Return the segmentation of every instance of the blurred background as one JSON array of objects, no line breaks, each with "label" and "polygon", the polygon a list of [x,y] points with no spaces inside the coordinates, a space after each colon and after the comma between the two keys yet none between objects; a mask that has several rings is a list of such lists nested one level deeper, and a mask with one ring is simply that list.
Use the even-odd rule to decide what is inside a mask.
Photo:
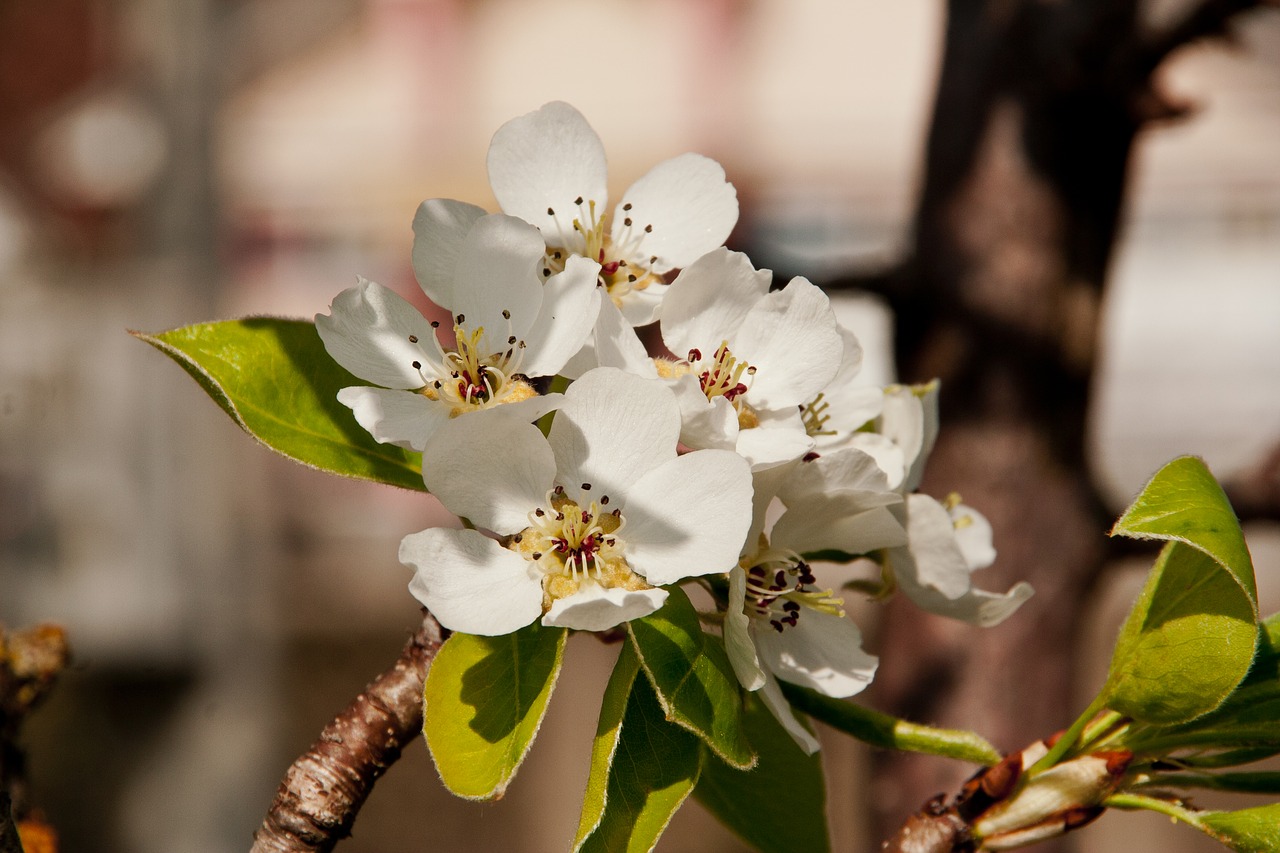
[{"label": "blurred background", "polygon": [[[33,795],[70,851],[192,853],[246,850],[286,766],[365,683],[391,662],[420,617],[395,551],[400,538],[441,518],[428,497],[322,476],[257,448],[167,359],[124,333],[252,314],[312,317],[359,274],[412,294],[410,219],[425,197],[461,198],[495,209],[483,166],[489,137],[501,123],[556,98],[576,104],[605,140],[614,197],[658,160],[692,149],[720,160],[742,198],[743,220],[732,242],[763,267],[822,279],[892,262],[907,246],[945,21],[939,0],[299,0],[0,0],[0,624],[58,621],[69,630],[75,663],[26,728]],[[1257,466],[1280,438],[1280,15],[1242,18],[1234,45],[1195,45],[1164,68],[1167,86],[1200,107],[1191,118],[1141,135],[1107,298],[1090,430],[1093,464],[1116,510],[1172,455],[1199,453],[1221,477]],[[503,803],[460,803],[442,790],[422,744],[413,745],[375,790],[343,851],[560,850],[574,833],[599,695],[615,649],[576,637],[548,720],[529,760]],[[863,748],[828,739],[836,850],[872,847],[857,801],[869,791]],[[1075,840],[1079,850],[1195,849],[1188,830],[1163,840],[1164,820],[1109,816]],[[742,850],[693,804],[681,811],[660,850]],[[1267,613],[1280,609],[1280,527],[1249,527]],[[1112,583],[1088,627],[1102,658],[1141,573]],[[884,311],[862,301],[853,314],[874,349],[887,347]],[[1082,674],[1081,694],[1097,686],[1098,673]]]}]

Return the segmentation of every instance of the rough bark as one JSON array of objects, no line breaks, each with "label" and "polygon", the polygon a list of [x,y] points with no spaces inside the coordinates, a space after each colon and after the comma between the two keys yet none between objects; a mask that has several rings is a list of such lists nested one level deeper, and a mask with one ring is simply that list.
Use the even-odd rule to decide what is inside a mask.
[{"label": "rough bark", "polygon": [[[1152,83],[1152,72],[1177,48],[1198,37],[1223,33],[1231,17],[1257,2],[1204,0],[1160,33],[1144,30],[1137,0],[1074,0],[1047,4],[1028,0],[952,0],[910,259],[888,275],[846,282],[851,287],[872,280],[897,311],[897,362],[905,382],[942,378],[942,430],[922,490],[939,496],[955,491],[990,518],[997,535],[998,562],[976,578],[982,586],[1003,590],[1019,579],[1029,580],[1038,592],[1008,623],[987,632],[950,623],[898,601],[891,605],[879,644],[885,657],[871,700],[894,714],[945,726],[974,727],[1006,749],[1055,731],[1070,721],[1074,634],[1083,623],[1085,599],[1106,557],[1104,534],[1111,520],[1089,475],[1084,440],[1099,308],[1121,216],[1129,157],[1137,133],[1152,121],[1180,114]],[[911,807],[938,791],[955,789],[963,769],[921,755],[882,754],[875,777],[892,781],[877,801],[885,838]]]},{"label": "rough bark", "polygon": [[328,724],[307,752],[300,756],[287,771],[262,826],[256,833],[252,853],[320,853],[332,850],[339,841],[349,835],[358,812],[385,770],[398,759],[404,747],[422,732],[422,692],[427,669],[448,633],[425,610],[422,626],[406,644],[394,665],[375,680]]}]

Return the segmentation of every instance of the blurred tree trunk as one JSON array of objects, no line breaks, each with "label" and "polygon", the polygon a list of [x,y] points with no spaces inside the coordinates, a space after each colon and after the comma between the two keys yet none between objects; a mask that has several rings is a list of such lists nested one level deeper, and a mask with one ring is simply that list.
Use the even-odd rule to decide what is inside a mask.
[{"label": "blurred tree trunk", "polygon": [[[1031,582],[1038,593],[1015,615],[996,629],[980,630],[925,614],[900,597],[890,606],[879,645],[887,654],[870,701],[892,713],[933,724],[975,728],[1008,752],[1068,725],[1077,708],[1070,691],[1085,599],[1106,555],[1105,533],[1112,519],[1092,483],[1086,457],[1086,413],[1095,360],[1099,306],[1121,216],[1129,157],[1136,135],[1147,123],[1181,114],[1154,90],[1151,75],[1168,54],[1195,38],[1220,33],[1230,17],[1254,2],[1204,0],[1161,32],[1145,30],[1136,0],[949,0],[945,45],[910,259],[878,280],[847,280],[837,285],[870,285],[887,296],[896,313],[899,374],[903,381],[943,380],[941,433],[922,490],[939,497],[955,491],[992,520],[999,561],[974,579],[985,588],[1003,590],[1021,578]],[[876,798],[883,838],[931,794],[956,790],[965,768],[922,756],[881,754],[874,778],[886,781]]]}]

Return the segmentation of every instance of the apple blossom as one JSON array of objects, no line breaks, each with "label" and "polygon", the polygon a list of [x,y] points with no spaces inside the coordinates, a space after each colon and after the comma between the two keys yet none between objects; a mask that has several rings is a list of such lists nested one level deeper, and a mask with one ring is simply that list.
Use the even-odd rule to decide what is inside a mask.
[{"label": "apple blossom", "polygon": [[445,424],[425,447],[423,459],[424,482],[447,508],[499,537],[491,539],[477,530],[430,529],[404,538],[399,558],[416,569],[410,590],[446,627],[467,633],[493,635],[509,633],[541,617],[544,624],[598,632],[658,610],[668,594],[658,587],[697,575],[725,572],[735,564],[750,522],[751,479],[746,461],[728,451],[713,450],[677,455],[679,412],[673,396],[661,383],[601,367],[583,375],[569,387],[546,440],[535,426],[492,418]]},{"label": "apple blossom", "polygon": [[734,448],[759,470],[799,458],[815,446],[802,420],[800,407],[827,386],[840,368],[844,342],[825,293],[803,278],[796,278],[780,291],[770,292],[771,272],[755,270],[745,255],[717,248],[683,270],[672,285],[662,308],[661,327],[664,343],[680,360],[658,362],[659,372],[678,394],[683,418],[681,441],[688,446]]},{"label": "apple blossom", "polygon": [[557,395],[540,396],[523,377],[554,375],[581,345],[590,330],[600,297],[593,283],[598,264],[578,258],[543,285],[537,271],[543,250],[535,228],[513,217],[494,215],[475,220],[454,257],[447,284],[437,288],[434,299],[453,313],[453,342],[445,345],[436,334],[439,323],[427,321],[415,307],[389,289],[364,279],[334,299],[330,315],[317,315],[316,328],[330,355],[348,371],[381,387],[354,386],[341,389],[337,398],[354,411],[357,421],[378,440],[420,450],[443,423],[461,415],[500,407],[505,413],[530,422],[556,406]]}]

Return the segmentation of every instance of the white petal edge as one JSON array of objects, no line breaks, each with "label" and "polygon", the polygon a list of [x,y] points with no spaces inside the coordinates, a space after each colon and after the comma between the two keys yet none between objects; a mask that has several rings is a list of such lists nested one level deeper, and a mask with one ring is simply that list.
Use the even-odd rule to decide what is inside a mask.
[{"label": "white petal edge", "polygon": [[736,331],[728,337],[731,353],[755,367],[757,371],[748,385],[747,400],[754,407],[772,409],[801,405],[813,399],[836,376],[844,346],[836,319],[826,295],[817,287],[803,278],[795,278],[782,290],[767,294],[751,308]]},{"label": "white petal edge", "polygon": [[351,386],[340,390],[337,395],[338,400],[353,411],[355,418],[377,441],[415,450],[421,451],[434,433],[449,417],[449,407],[413,392],[362,386]]},{"label": "white petal edge", "polygon": [[871,683],[878,665],[878,659],[862,650],[860,632],[855,624],[845,617],[802,609],[797,624],[778,632],[766,626],[757,626],[755,633],[756,647],[767,668],[780,679],[812,689],[828,696],[842,698],[858,694]]},{"label": "white petal edge", "polygon": [[[737,223],[739,208],[735,187],[726,180],[724,169],[717,162],[699,154],[687,153],[660,163],[639,179],[628,189],[614,214],[611,230],[615,243],[625,242],[629,229],[624,223],[629,216],[638,230],[652,224],[652,231],[645,234],[641,246],[642,258],[657,257],[654,267],[658,273],[686,266],[704,254],[722,245]],[[632,207],[624,213],[622,207],[628,204]]]},{"label": "white petal edge", "polygon": [[476,221],[487,214],[483,208],[467,203],[450,199],[431,199],[421,203],[415,214],[412,226],[414,235],[412,250],[412,265],[419,285],[427,296],[438,305],[449,306],[453,300],[453,285],[458,255],[467,234]]},{"label": "white petal edge", "polygon": [[622,624],[628,621],[646,616],[661,608],[668,596],[668,591],[656,588],[640,590],[606,589],[595,583],[588,583],[572,595],[555,601],[542,620],[544,625],[587,631],[604,631]]},{"label": "white petal edge", "polygon": [[614,368],[600,367],[587,372],[569,386],[548,438],[555,455],[559,483],[573,500],[597,499],[606,494],[616,500],[627,494],[632,484],[648,472],[675,457],[680,426],[678,407],[672,394],[661,382],[630,375]]},{"label": "white petal edge", "polygon": [[766,270],[756,271],[746,255],[721,248],[713,250],[683,269],[668,289],[659,313],[663,340],[668,348],[680,359],[685,359],[691,349],[699,349],[704,357],[711,358],[721,341],[732,337],[754,305],[767,295],[772,279],[772,273]]},{"label": "white petal edge", "polygon": [[500,414],[500,409],[484,410],[453,419],[438,429],[423,451],[423,480],[429,491],[438,497],[447,509],[479,526],[505,535],[518,532],[528,526],[528,513],[544,503],[546,492],[553,486],[556,464],[549,446],[537,427]]},{"label": "white petal edge", "polygon": [[607,200],[607,168],[604,149],[600,139],[580,112],[566,102],[550,102],[537,110],[506,122],[493,136],[488,152],[487,165],[491,188],[504,212],[521,218],[540,229],[548,245],[565,246],[573,236],[572,220],[579,215],[575,200],[596,201],[598,215],[605,215]]},{"label": "white petal edge", "polygon": [[970,570],[956,541],[955,530],[951,516],[941,504],[930,496],[916,493],[907,496],[907,518],[908,548],[911,558],[909,580],[918,587],[934,589],[945,598],[956,599],[971,588]]},{"label": "white petal edge", "polygon": [[765,706],[774,716],[801,749],[809,756],[820,750],[820,744],[814,736],[795,716],[790,704],[783,694],[777,680],[767,673],[765,684],[757,693]]},{"label": "white petal edge", "polygon": [[529,624],[541,614],[542,602],[541,580],[529,561],[476,531],[434,528],[404,537],[400,546],[400,561],[416,570],[409,587],[413,595],[447,628],[465,633],[492,636],[507,634]]},{"label": "white petal edge", "polygon": [[684,578],[726,572],[737,564],[751,521],[752,482],[747,462],[728,450],[702,450],[675,458],[638,479],[625,495],[622,512],[626,525],[620,535],[626,544],[626,555],[631,568],[656,586],[674,583]]},{"label": "white petal edge", "polygon": [[522,220],[500,214],[491,214],[479,219],[468,232],[458,256],[451,301],[446,307],[456,317],[460,314],[465,317],[465,327],[472,330],[484,326],[488,353],[506,350],[509,334],[522,339],[535,323],[543,300],[542,281],[537,273],[546,249],[537,230]]},{"label": "white petal edge", "polygon": [[519,371],[530,376],[548,376],[557,374],[591,336],[600,308],[602,290],[595,285],[600,264],[578,256],[568,258],[565,270],[552,276],[543,285],[543,296],[539,314],[525,337],[526,347]]},{"label": "white petal edge", "polygon": [[729,574],[729,592],[723,632],[726,651],[739,683],[747,690],[756,691],[764,686],[766,676],[750,635],[749,618],[744,612],[746,575],[742,567],[735,567]]},{"label": "white petal edge", "polygon": [[421,372],[412,364],[434,362],[438,359],[433,342],[434,332],[428,322],[413,305],[390,289],[361,277],[356,287],[343,290],[330,304],[331,315],[318,314],[315,318],[317,332],[330,356],[344,368],[359,378],[390,388],[405,390],[420,388],[426,384]]}]

